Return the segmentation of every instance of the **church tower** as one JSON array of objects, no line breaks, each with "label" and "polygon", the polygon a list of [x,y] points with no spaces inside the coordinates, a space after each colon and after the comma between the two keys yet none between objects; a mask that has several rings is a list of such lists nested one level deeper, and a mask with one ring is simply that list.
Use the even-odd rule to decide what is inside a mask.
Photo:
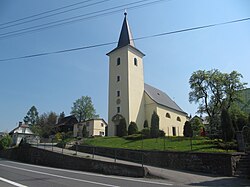
[{"label": "church tower", "polygon": [[125,118],[128,128],[128,126],[131,121],[136,122],[139,129],[142,129],[145,118],[144,99],[144,87],[143,58],[144,54],[139,50],[135,46],[130,28],[129,27],[127,19],[127,15],[128,14],[124,13],[125,17],[123,23],[117,47],[106,55],[110,56],[109,57],[109,81],[108,122],[108,136],[117,136],[117,126],[121,118]]}]

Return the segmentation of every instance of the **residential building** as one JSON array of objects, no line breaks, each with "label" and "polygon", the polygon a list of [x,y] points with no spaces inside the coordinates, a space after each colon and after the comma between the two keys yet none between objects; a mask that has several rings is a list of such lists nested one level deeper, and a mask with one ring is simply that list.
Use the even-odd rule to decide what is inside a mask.
[{"label": "residential building", "polygon": [[19,127],[17,127],[10,132],[9,134],[12,138],[12,144],[15,145],[19,145],[22,140],[26,142],[27,143],[39,143],[40,141],[40,140],[39,136],[37,136],[33,133],[29,127],[29,125],[25,124],[24,124],[21,122],[20,121],[18,126]]},{"label": "residential building", "polygon": [[88,137],[95,136],[105,136],[105,135],[107,124],[104,119],[90,119],[80,123],[74,124],[73,136],[76,137],[83,137],[82,130],[83,132],[83,126],[86,126],[87,134],[88,132]]},{"label": "residential building", "polygon": [[56,132],[64,132],[66,133],[71,131],[72,132],[73,132],[74,126],[74,124],[77,124],[78,122],[77,118],[73,115],[69,115],[71,116],[67,116],[63,118],[59,121],[58,122],[55,126]]}]

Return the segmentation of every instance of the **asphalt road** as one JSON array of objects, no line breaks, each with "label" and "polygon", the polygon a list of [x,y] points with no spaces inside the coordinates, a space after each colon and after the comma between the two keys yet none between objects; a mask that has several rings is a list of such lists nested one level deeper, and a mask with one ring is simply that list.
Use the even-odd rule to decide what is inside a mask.
[{"label": "asphalt road", "polygon": [[120,177],[116,176],[110,176],[92,173],[77,171],[61,169],[40,166],[27,164],[0,159],[0,186],[3,187],[14,187],[12,186],[24,187],[28,186],[33,187],[76,187],[81,186],[94,187],[98,187],[102,186],[107,187],[126,186],[131,187],[141,187],[139,186],[148,187],[157,187],[172,186],[176,186],[176,185],[167,180],[162,180],[152,179]]}]

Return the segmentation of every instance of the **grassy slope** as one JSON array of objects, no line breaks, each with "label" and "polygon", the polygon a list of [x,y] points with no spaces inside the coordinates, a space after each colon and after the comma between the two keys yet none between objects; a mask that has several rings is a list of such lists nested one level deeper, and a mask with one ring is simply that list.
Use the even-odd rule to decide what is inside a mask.
[{"label": "grassy slope", "polygon": [[[163,138],[153,139],[144,139],[143,142],[140,140],[126,140],[122,138],[114,137],[97,137],[93,138],[85,139],[83,144],[85,145],[98,146],[104,147],[121,148],[134,149],[155,150],[164,150],[164,140]],[[190,141],[191,140],[186,138],[180,137],[173,137],[169,138],[165,138],[165,150],[176,151],[191,151]],[[196,138],[196,139],[192,141],[193,145],[193,147],[192,151],[201,152],[226,152],[228,151],[221,149],[219,149],[216,145],[214,140],[209,140],[205,138]],[[230,150],[228,152],[233,152],[236,150]]]}]

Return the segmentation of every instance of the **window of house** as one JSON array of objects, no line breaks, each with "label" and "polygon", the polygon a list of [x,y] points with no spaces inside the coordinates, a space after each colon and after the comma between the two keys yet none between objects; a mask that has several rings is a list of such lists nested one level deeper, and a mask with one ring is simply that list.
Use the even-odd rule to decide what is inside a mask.
[{"label": "window of house", "polygon": [[101,123],[101,127],[105,126],[103,125],[105,124]]},{"label": "window of house", "polygon": [[117,91],[117,97],[120,97],[120,91]]},{"label": "window of house", "polygon": [[166,113],[166,117],[168,118],[172,118],[171,117],[169,113]]},{"label": "window of house", "polygon": [[120,113],[120,107],[117,107],[117,113]]},{"label": "window of house", "polygon": [[120,61],[121,61],[119,56],[117,59],[117,66],[120,65]]},{"label": "window of house", "polygon": [[121,81],[120,80],[120,76],[117,76],[117,82]]},{"label": "window of house", "polygon": [[134,65],[137,66],[138,64],[137,60],[138,59],[134,58]]},{"label": "window of house", "polygon": [[181,122],[181,119],[178,115],[177,120],[177,121]]}]

